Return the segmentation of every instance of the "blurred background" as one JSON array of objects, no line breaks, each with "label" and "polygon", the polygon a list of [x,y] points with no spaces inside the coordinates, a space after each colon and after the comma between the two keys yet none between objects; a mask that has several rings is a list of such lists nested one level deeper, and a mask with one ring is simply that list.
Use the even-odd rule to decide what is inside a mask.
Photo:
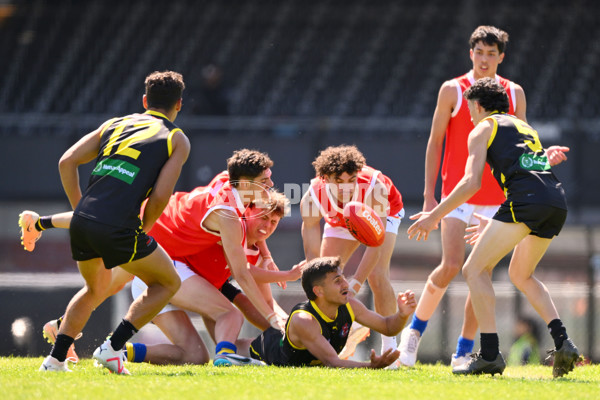
[{"label": "blurred background", "polygon": [[[72,261],[66,232],[46,232],[33,253],[24,252],[19,243],[18,212],[30,208],[44,215],[70,209],[58,176],[57,161],[69,146],[110,117],[142,111],[143,78],[151,71],[169,69],[183,73],[185,81],[184,107],[176,122],[191,139],[192,151],[176,189],[186,191],[205,184],[226,166],[225,161],[235,149],[247,147],[267,152],[275,162],[273,180],[296,204],[314,173],[310,161],[327,145],[356,144],[365,154],[368,164],[390,176],[403,194],[408,216],[422,207],[424,156],[439,85],[470,70],[468,38],[477,25],[496,25],[511,36],[499,73],[523,86],[528,100],[527,119],[538,131],[544,147],[559,143],[570,147],[569,161],[553,170],[565,186],[570,207],[567,225],[539,265],[536,275],[547,284],[570,333],[586,357],[600,360],[600,181],[598,177],[600,144],[600,3],[594,0],[524,2],[517,0],[494,2],[431,0],[417,2],[406,0],[194,0],[162,2],[127,0],[0,0],[0,184],[0,355],[40,355],[50,349],[41,339],[41,327],[47,320],[57,318],[82,282]],[[423,362],[448,361],[460,330],[467,287],[458,276],[430,323],[418,356]],[[428,273],[439,263],[441,247],[437,233],[426,243],[409,242],[404,233],[409,223],[402,223],[391,269],[396,289],[421,291]],[[544,323],[509,282],[506,259],[494,271],[502,352],[509,351],[518,317],[532,315],[545,333]],[[87,356],[121,317],[131,300],[127,289],[95,311],[78,344],[80,355]],[[303,258],[298,208],[294,208],[268,243],[282,270]],[[287,309],[304,297],[298,285],[291,284],[286,291],[274,288],[276,297]],[[540,346],[552,348],[550,336],[542,333]],[[366,346],[378,348],[378,335],[371,335]],[[371,296],[366,286],[360,294],[368,304]],[[84,186],[91,168],[81,168]],[[356,265],[358,254],[347,267],[348,275]],[[244,334],[257,333],[250,326]]]}]

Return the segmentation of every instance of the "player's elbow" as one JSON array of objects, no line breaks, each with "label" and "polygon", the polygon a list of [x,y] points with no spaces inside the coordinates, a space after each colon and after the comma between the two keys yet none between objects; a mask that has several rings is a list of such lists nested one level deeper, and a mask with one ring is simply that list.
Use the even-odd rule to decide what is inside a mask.
[{"label": "player's elbow", "polygon": [[481,179],[480,177],[476,177],[476,176],[471,175],[467,177],[466,178],[465,183],[465,187],[469,194],[475,194],[480,189],[482,184]]}]

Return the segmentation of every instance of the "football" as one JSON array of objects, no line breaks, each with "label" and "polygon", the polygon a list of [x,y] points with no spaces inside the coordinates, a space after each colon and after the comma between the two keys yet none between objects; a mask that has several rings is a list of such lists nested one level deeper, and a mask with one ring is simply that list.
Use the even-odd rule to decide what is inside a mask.
[{"label": "football", "polygon": [[385,234],[383,223],[380,218],[373,209],[364,203],[354,201],[347,203],[344,207],[343,214],[345,223],[349,231],[357,240],[366,245],[372,247],[380,246],[384,242]]}]

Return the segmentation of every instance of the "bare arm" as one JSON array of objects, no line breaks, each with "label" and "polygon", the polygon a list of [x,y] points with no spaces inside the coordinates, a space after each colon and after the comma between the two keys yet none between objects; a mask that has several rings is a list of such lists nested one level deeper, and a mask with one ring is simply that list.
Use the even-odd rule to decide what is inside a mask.
[{"label": "bare arm", "polygon": [[320,224],[322,217],[316,203],[315,205],[308,191],[307,191],[301,201],[300,207],[302,218],[302,226],[301,231],[306,260],[309,261],[320,256],[321,235]]},{"label": "bare arm", "polygon": [[249,270],[245,253],[241,243],[242,241],[242,226],[236,215],[231,211],[224,211],[217,213],[213,212],[207,218],[212,220],[218,227],[217,231],[220,232],[223,248],[230,268],[233,276],[259,313],[268,320],[273,327],[280,328],[281,321],[277,321],[274,317],[274,311],[266,302]]},{"label": "bare arm", "polygon": [[515,116],[523,121],[527,122],[526,116],[526,112],[527,106],[526,97],[523,88],[519,85],[515,83],[515,91],[516,103]]},{"label": "bare arm", "polygon": [[[383,224],[384,235],[387,222],[387,209],[389,205],[387,189],[384,184],[378,181],[374,187],[369,198],[365,199],[365,203],[371,207],[379,216]],[[359,264],[353,278],[357,280],[362,285],[371,273],[381,256],[382,246],[377,247],[367,247]],[[353,284],[352,290],[356,290]]]},{"label": "bare arm", "polygon": [[417,305],[414,293],[408,290],[403,293],[398,293],[397,300],[398,310],[395,314],[385,317],[365,307],[363,303],[353,298],[349,299],[351,305],[357,322],[382,334],[388,336],[394,336],[398,334],[406,324],[407,320],[414,311]]},{"label": "bare arm", "polygon": [[487,150],[487,143],[491,135],[493,124],[490,120],[480,123],[475,127],[469,136],[468,144],[469,152],[465,168],[465,174],[447,198],[430,212],[422,212],[410,217],[412,219],[418,219],[407,231],[410,240],[416,235],[417,240],[423,239],[427,240],[430,231],[437,228],[440,220],[451,211],[466,201],[479,190],[486,160]]},{"label": "bare arm", "polygon": [[142,225],[145,232],[149,231],[156,220],[160,217],[172,194],[176,183],[178,179],[183,165],[187,160],[190,150],[190,144],[188,139],[181,131],[177,131],[173,136],[172,141],[172,154],[163,166],[146,204],[144,209]]},{"label": "bare arm", "polygon": [[91,161],[97,157],[100,147],[100,137],[101,127],[90,133],[89,133],[68,149],[62,156],[59,162],[59,171],[62,184],[72,208],[75,209],[82,196],[82,193],[79,182],[79,178],[78,167]]},{"label": "bare arm", "polygon": [[300,312],[292,315],[289,327],[289,340],[297,346],[305,348],[318,359],[327,367],[348,368],[383,368],[391,364],[398,358],[399,354],[397,350],[393,351],[390,349],[380,356],[376,356],[374,350],[371,351],[371,362],[362,362],[340,359],[335,350],[322,334],[318,323],[309,313]]},{"label": "bare arm", "polygon": [[286,271],[277,271],[265,269],[250,265],[250,272],[257,283],[275,283],[283,281],[294,281],[300,278],[302,273],[302,268],[307,262],[303,260],[303,261],[293,266],[290,270]]},{"label": "bare arm", "polygon": [[425,176],[424,199],[423,211],[429,211],[437,205],[437,201],[435,198],[435,188],[440,167],[444,140],[447,127],[453,110],[456,105],[457,91],[454,85],[451,81],[447,81],[442,86],[439,91],[437,103],[432,122],[431,129],[426,151],[425,164]]}]

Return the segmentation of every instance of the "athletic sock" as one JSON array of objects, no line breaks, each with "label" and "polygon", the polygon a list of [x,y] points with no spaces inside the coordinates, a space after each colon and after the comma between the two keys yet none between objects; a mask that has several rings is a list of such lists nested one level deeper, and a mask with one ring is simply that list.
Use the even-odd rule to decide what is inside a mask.
[{"label": "athletic sock", "polygon": [[561,348],[563,343],[568,337],[565,327],[560,319],[554,319],[548,324],[548,328],[553,339],[555,344],[555,349],[557,350]]},{"label": "athletic sock", "polygon": [[125,352],[128,362],[132,362],[139,363],[144,362],[145,357],[147,352],[147,348],[145,344],[139,343],[135,343],[127,342],[125,346],[126,346]]},{"label": "athletic sock", "polygon": [[474,340],[467,339],[461,336],[460,335],[457,342],[456,353],[456,358],[465,356],[473,351],[474,344]]},{"label": "athletic sock", "polygon": [[112,345],[113,350],[118,351],[122,349],[127,341],[138,331],[129,321],[123,319],[122,321],[114,332],[110,337],[111,347]]},{"label": "athletic sock", "polygon": [[52,222],[52,217],[50,216],[41,216],[43,217],[39,217],[38,221],[34,224],[36,230],[39,231],[43,231],[50,228],[54,228],[54,226]]},{"label": "athletic sock", "polygon": [[50,355],[59,361],[64,362],[66,358],[69,348],[73,343],[75,339],[71,337],[64,334],[57,334],[56,339],[51,351]]},{"label": "athletic sock", "polygon": [[237,352],[237,348],[235,344],[227,341],[221,341],[216,345],[215,352],[217,355],[222,354],[233,354]]},{"label": "athletic sock", "polygon": [[385,350],[391,349],[395,350],[398,346],[395,336],[389,336],[381,335],[382,344],[381,346],[381,350],[382,354]]},{"label": "athletic sock", "polygon": [[413,314],[412,323],[411,321],[410,329],[414,329],[418,331],[420,334],[420,336],[422,336],[427,326],[428,322],[429,321],[424,321],[419,319],[416,315],[417,314]]},{"label": "athletic sock", "polygon": [[484,360],[489,361],[494,361],[499,353],[499,339],[497,333],[480,333],[481,351],[481,355]]}]

